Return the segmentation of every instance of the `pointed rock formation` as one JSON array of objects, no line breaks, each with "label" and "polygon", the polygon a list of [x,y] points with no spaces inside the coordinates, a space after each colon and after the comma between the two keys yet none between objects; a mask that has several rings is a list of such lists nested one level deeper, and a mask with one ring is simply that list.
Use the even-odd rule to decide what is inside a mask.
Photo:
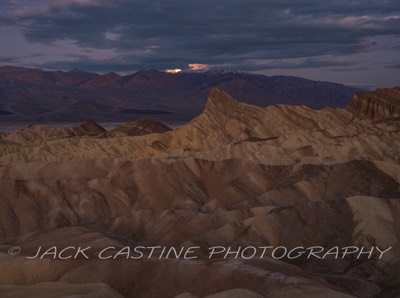
[{"label": "pointed rock formation", "polygon": [[238,109],[240,103],[231,96],[225,92],[217,88],[213,88],[209,93],[207,102],[204,109],[203,113],[216,116],[221,115],[229,116]]}]

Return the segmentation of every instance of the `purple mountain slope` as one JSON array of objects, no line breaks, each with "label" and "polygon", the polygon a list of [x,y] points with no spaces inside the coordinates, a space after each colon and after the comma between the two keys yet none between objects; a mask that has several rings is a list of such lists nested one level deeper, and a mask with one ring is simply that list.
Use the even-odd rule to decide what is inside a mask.
[{"label": "purple mountain slope", "polygon": [[295,77],[281,76],[267,76],[245,73],[218,71],[199,73],[184,73],[172,74],[154,70],[140,71],[131,75],[121,76],[115,73],[99,74],[85,72],[77,69],[67,72],[2,66],[0,70],[0,122],[43,122],[78,121],[90,117],[100,121],[126,120],[150,115],[161,120],[188,120],[199,114],[202,110],[206,101],[208,92],[215,87],[225,91],[246,103],[261,106],[276,104],[285,104],[306,105],[313,108],[332,107],[344,107],[349,103],[356,89],[354,88],[334,83],[315,81]]}]

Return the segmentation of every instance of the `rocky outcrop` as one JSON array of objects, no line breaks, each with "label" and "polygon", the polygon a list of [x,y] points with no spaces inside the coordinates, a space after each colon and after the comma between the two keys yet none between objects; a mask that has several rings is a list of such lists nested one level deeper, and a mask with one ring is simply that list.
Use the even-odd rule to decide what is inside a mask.
[{"label": "rocky outcrop", "polygon": [[354,117],[361,119],[368,119],[377,120],[381,119],[390,118],[400,117],[400,88],[387,88],[385,89],[378,89],[374,91],[357,91],[354,96],[351,102],[348,106],[347,109],[353,113]]},{"label": "rocky outcrop", "polygon": [[19,160],[32,161],[56,161],[94,159],[109,157],[130,159],[134,158],[151,157],[171,159],[180,158],[196,158],[210,160],[241,159],[245,158],[256,163],[285,165],[298,163],[319,164],[331,164],[348,162],[355,159],[380,160],[397,163],[400,144],[400,140],[397,132],[400,128],[400,123],[396,121],[377,123],[365,123],[356,118],[352,120],[352,113],[345,109],[327,109],[315,110],[302,106],[275,105],[262,108],[241,103],[219,89],[212,89],[203,114],[175,130],[139,136],[125,136],[133,126],[132,134],[148,132],[162,132],[158,130],[148,129],[145,123],[134,123],[123,125],[115,131],[107,132],[100,137],[88,138],[52,138],[53,142],[50,146],[45,142],[23,147],[10,143],[0,146],[0,163]]},{"label": "rocky outcrop", "polygon": [[[171,130],[151,120],[131,122],[106,132],[91,121],[74,128],[31,127],[24,131],[5,134],[0,147],[0,284],[14,285],[0,290],[2,296],[53,288],[42,283],[87,283],[91,292],[93,283],[104,283],[125,297],[174,297],[182,293],[183,297],[225,297],[234,295],[256,297],[372,297],[395,295],[399,282],[400,236],[400,163],[398,155],[400,151],[399,119],[392,118],[381,121],[367,121],[354,117],[347,109],[329,109],[313,110],[304,106],[273,105],[263,108],[241,103],[219,89],[212,89],[202,114],[179,128]],[[321,258],[275,259],[269,254],[263,259],[224,257],[207,258],[207,249],[211,246],[238,247],[283,246],[289,249],[318,246],[328,249],[336,246],[390,249],[381,259],[375,252],[372,258],[356,258],[351,255]],[[94,257],[99,250],[110,245],[116,249],[164,245],[168,247],[199,247],[198,258],[194,260],[152,258],[99,260]],[[47,256],[42,259],[28,260],[40,246],[65,248],[71,246],[91,246],[91,257],[74,260],[58,260]],[[7,252],[16,245],[21,248],[19,256],[10,256]],[[36,285],[25,288],[16,285]]]}]

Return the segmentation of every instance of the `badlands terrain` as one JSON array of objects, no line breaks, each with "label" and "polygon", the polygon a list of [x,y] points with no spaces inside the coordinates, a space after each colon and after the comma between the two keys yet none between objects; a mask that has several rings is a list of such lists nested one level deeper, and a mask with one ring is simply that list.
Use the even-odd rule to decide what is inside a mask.
[{"label": "badlands terrain", "polygon": [[[91,120],[72,128],[54,128],[42,125],[32,125],[21,131],[0,133],[0,297],[60,297],[72,295],[81,297],[400,297],[400,88],[380,89],[373,92],[357,92],[347,107],[342,109],[326,108],[314,110],[305,106],[273,105],[261,108],[239,102],[223,91],[215,88],[210,91],[203,113],[186,124],[173,130],[158,122],[148,119],[137,120],[107,131]],[[369,259],[365,254],[359,258],[352,254],[336,258],[333,254],[323,258],[238,258],[218,256],[208,259],[207,248],[215,246],[238,248],[243,247],[282,246],[288,248],[320,246],[326,248],[350,246],[388,250],[380,259],[376,253]],[[116,250],[141,246],[199,247],[198,259],[146,257],[135,259],[121,258],[102,260],[94,256],[104,248],[113,246]],[[45,250],[54,246],[61,249],[71,246],[91,247],[89,259],[81,255],[74,259],[63,260],[48,255],[42,258],[31,258],[40,246]]]}]

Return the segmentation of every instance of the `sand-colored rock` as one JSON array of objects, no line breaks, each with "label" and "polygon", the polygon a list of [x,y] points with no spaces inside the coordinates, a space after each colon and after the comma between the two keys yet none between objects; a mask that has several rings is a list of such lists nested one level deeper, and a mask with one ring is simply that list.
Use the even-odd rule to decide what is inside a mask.
[{"label": "sand-colored rock", "polygon": [[9,162],[83,160],[110,157],[128,159],[146,157],[168,159],[184,159],[193,158],[210,160],[247,159],[257,163],[274,165],[305,164],[329,164],[342,163],[353,160],[379,160],[397,163],[400,149],[399,122],[394,120],[376,123],[366,120],[353,119],[352,113],[344,109],[331,109],[313,110],[305,107],[277,105],[261,108],[239,103],[224,92],[214,89],[210,94],[204,113],[187,124],[172,131],[139,136],[122,136],[118,134],[109,138],[90,136],[47,140],[27,145],[3,143],[0,147],[0,164]]},{"label": "sand-colored rock", "polygon": [[355,196],[346,199],[353,213],[354,221],[356,225],[353,236],[355,243],[368,247],[376,245],[384,249],[391,247],[395,247],[398,241],[397,236],[400,232],[395,219],[400,208],[400,202],[397,200],[389,200],[375,197]]},{"label": "sand-colored rock", "polygon": [[[0,148],[0,285],[10,285],[9,291],[19,291],[18,286],[24,285],[28,291],[35,285],[51,282],[50,288],[57,283],[85,284],[104,283],[125,297],[174,297],[183,293],[201,297],[212,295],[262,295],[268,297],[372,297],[380,294],[384,295],[399,284],[400,248],[399,244],[400,192],[400,170],[398,153],[400,149],[399,121],[392,117],[378,120],[360,119],[346,109],[324,109],[316,111],[306,107],[277,105],[261,108],[240,103],[222,91],[216,89],[211,92],[203,114],[181,127],[170,131],[148,121],[129,123],[112,132],[103,132],[93,122],[80,129],[57,129],[38,127],[3,135]],[[376,258],[355,260],[354,256],[274,260],[269,253],[264,259],[207,258],[209,246],[227,246],[237,249],[249,246],[283,246],[289,248],[317,246],[328,248],[335,246],[391,246],[392,250],[381,259]],[[159,259],[155,258],[135,260],[125,259],[99,260],[94,257],[103,247],[112,246],[118,249],[152,245],[179,246],[199,246],[199,258],[195,260]],[[49,258],[26,260],[39,247],[65,247],[71,245],[91,246],[90,259],[61,260]],[[13,246],[22,247],[19,256],[11,256],[6,253]]]}]

